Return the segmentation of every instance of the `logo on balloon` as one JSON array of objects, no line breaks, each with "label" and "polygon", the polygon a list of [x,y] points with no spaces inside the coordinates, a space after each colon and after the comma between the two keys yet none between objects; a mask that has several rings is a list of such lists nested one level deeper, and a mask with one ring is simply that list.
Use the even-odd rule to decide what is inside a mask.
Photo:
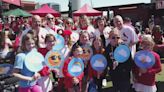
[{"label": "logo on balloon", "polygon": [[107,61],[105,57],[101,54],[97,54],[93,56],[92,57],[90,63],[93,69],[97,71],[102,71],[106,68],[107,64]]},{"label": "logo on balloon", "polygon": [[43,67],[44,58],[43,55],[38,52],[36,51],[38,50],[33,49],[35,50],[33,50],[26,55],[25,60],[25,64],[28,69],[29,70],[33,72],[37,72],[41,70]]},{"label": "logo on balloon", "polygon": [[61,59],[61,57],[59,53],[57,52],[52,52],[48,59],[48,60],[50,64],[50,65],[55,66],[56,66],[60,65]]},{"label": "logo on balloon", "polygon": [[114,51],[114,59],[120,63],[126,62],[129,58],[130,56],[130,50],[128,46],[124,45],[119,45]]},{"label": "logo on balloon", "polygon": [[136,52],[136,53],[134,57],[134,60],[136,65],[141,68],[148,68],[152,67],[155,63],[155,59],[154,55],[150,52],[145,50],[143,50]]},{"label": "logo on balloon", "polygon": [[61,63],[64,59],[62,56],[61,52],[52,50],[50,51],[46,54],[45,61],[46,65],[50,68],[60,68],[58,67],[62,64]]},{"label": "logo on balloon", "polygon": [[74,58],[69,62],[68,67],[68,71],[70,75],[74,76],[78,76],[83,72],[84,68],[84,64],[82,60],[83,59],[78,58]]}]

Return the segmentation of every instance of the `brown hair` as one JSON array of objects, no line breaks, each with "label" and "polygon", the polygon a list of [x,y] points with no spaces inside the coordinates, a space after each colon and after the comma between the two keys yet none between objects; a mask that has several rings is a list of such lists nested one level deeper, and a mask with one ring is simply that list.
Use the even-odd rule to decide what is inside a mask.
[{"label": "brown hair", "polygon": [[27,51],[26,46],[25,46],[27,41],[34,40],[36,42],[35,38],[32,34],[28,33],[22,37],[22,41],[21,44],[22,42],[21,49],[23,51]]},{"label": "brown hair", "polygon": [[54,35],[52,34],[47,34],[45,38],[45,42],[47,42],[49,38],[53,37],[55,42],[56,40],[56,39]]},{"label": "brown hair", "polygon": [[0,48],[4,48],[5,40],[5,31],[1,31],[0,34],[1,39],[0,40]]},{"label": "brown hair", "polygon": [[161,32],[161,27],[159,25],[155,25],[152,30],[153,34],[155,32]]},{"label": "brown hair", "polygon": [[95,47],[94,48],[94,43],[97,39],[101,41],[101,45],[100,49],[99,54],[103,54],[105,51],[103,44],[103,42],[101,38],[102,37],[96,36],[95,36],[92,43],[93,52],[96,54],[97,53]]}]

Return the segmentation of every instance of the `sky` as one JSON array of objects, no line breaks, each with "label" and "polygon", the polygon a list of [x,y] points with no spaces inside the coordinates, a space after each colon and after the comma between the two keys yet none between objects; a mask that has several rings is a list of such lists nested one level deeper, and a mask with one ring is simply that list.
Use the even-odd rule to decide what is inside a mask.
[{"label": "sky", "polygon": [[[95,8],[98,7],[110,6],[123,5],[129,4],[142,3],[149,3],[152,1],[150,0],[82,0],[81,6],[85,4],[86,3],[87,3],[91,6]],[[61,11],[68,11],[68,1],[70,0],[22,0],[25,1],[33,1],[41,3],[47,3],[51,2],[58,3],[60,6],[61,4]]]}]

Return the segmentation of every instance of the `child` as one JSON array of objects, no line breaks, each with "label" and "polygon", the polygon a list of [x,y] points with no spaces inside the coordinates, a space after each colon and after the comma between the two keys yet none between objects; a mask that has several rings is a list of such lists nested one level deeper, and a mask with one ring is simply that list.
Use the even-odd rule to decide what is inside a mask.
[{"label": "child", "polygon": [[154,55],[155,59],[155,64],[150,68],[146,69],[142,69],[138,67],[135,64],[133,68],[134,80],[135,78],[133,86],[137,92],[156,92],[157,90],[155,83],[155,74],[161,71],[161,63],[159,55],[153,51],[152,52],[155,43],[154,42],[151,36],[152,35],[143,35],[142,39],[141,46],[143,50],[146,50],[150,52]]},{"label": "child", "polygon": [[[49,77],[50,73],[50,69],[46,66],[44,66],[44,68],[38,73],[40,73],[42,77],[43,78],[39,79],[38,84],[39,85],[42,87],[43,92],[47,92],[52,91],[53,87],[51,79]],[[47,52],[50,51],[55,44],[55,42],[56,40],[54,35],[52,34],[47,34],[45,39],[46,47],[47,48],[39,48],[38,51],[44,56],[46,56]]]},{"label": "child", "polygon": [[[85,46],[86,45],[91,46],[92,43],[91,42],[89,33],[86,31],[81,31],[79,35],[80,35],[79,39],[77,43],[74,44],[73,49],[75,45],[76,47],[76,44],[80,45],[81,46]],[[88,64],[89,60],[85,60],[84,63],[85,67],[84,68],[84,76],[82,82],[82,92],[86,92],[88,88],[88,72],[89,68],[88,70]],[[83,54],[86,53],[85,51]],[[89,53],[88,51],[87,53]],[[84,58],[83,56],[82,58]]]},{"label": "child", "polygon": [[[27,34],[23,36],[22,40],[22,44],[21,48],[23,52],[18,54],[16,57],[16,60],[14,66],[13,75],[18,78],[20,79],[19,84],[18,92],[42,92],[41,87],[36,84],[37,83],[37,79],[41,76],[40,75],[39,73],[30,72],[32,71],[28,70],[24,63],[25,62],[25,58],[28,53],[28,52],[32,51],[35,47],[35,41],[33,35],[32,35],[28,33]],[[38,61],[34,61],[32,62],[36,62]],[[40,57],[35,57],[38,58]]]},{"label": "child", "polygon": [[106,48],[105,53],[108,63],[109,69],[110,67],[109,74],[111,77],[112,82],[113,84],[114,92],[129,92],[130,86],[130,78],[131,64],[132,60],[131,62],[131,56],[126,62],[122,63],[118,63],[114,58],[113,54],[116,47],[122,42],[120,38],[120,34],[118,30],[117,29],[113,29],[111,32],[110,30],[109,37],[110,42]]},{"label": "child", "polygon": [[[98,87],[98,92],[101,92],[102,90],[102,81],[105,75],[105,70],[101,72],[98,72],[94,70],[93,69],[90,64],[89,62],[89,71],[88,69],[89,78],[90,80],[94,80],[93,81]],[[96,54],[100,54],[104,55],[105,51],[103,44],[103,42],[101,38],[99,37],[95,37],[93,40],[93,46],[92,44],[93,52],[94,56]]]},{"label": "child", "polygon": [[63,85],[64,87],[64,77],[62,69],[63,69],[64,64],[65,60],[67,60],[69,58],[72,46],[71,37],[70,37],[72,33],[70,30],[64,30],[63,34],[62,35],[64,38],[65,42],[65,46],[61,49],[61,53],[64,58],[64,59],[61,63],[59,71],[59,73],[57,73],[59,78],[58,79],[57,92],[64,92]]},{"label": "child", "polygon": [[81,86],[82,88],[81,83],[82,79],[84,74],[83,73],[76,77],[72,77],[68,72],[68,65],[72,58],[77,58],[82,54],[83,50],[78,44],[77,46],[75,46],[72,50],[73,55],[71,56],[65,61],[63,69],[63,73],[65,77],[64,76],[64,81],[65,87],[67,91],[68,92],[82,92],[82,89]]}]

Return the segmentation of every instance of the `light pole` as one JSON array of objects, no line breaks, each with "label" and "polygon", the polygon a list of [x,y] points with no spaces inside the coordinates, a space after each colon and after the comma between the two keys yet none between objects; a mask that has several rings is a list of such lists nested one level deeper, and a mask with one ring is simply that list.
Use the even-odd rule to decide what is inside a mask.
[{"label": "light pole", "polygon": [[68,13],[68,17],[72,18],[72,2],[73,1],[69,0],[69,4],[68,5],[69,9]]},{"label": "light pole", "polygon": [[0,17],[2,20],[3,16],[2,17],[3,10],[3,5],[2,7],[3,3],[2,5],[2,0],[0,0]]}]

